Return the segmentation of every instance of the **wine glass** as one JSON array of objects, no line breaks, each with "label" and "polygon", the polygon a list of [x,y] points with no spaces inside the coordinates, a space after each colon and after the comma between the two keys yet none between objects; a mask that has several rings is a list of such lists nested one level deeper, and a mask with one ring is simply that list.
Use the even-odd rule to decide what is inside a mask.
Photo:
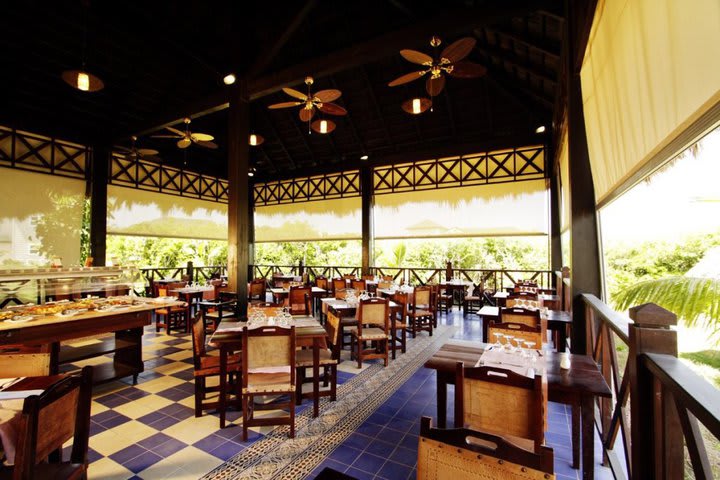
[{"label": "wine glass", "polygon": [[535,363],[537,360],[537,355],[531,350],[533,350],[535,346],[535,342],[529,341],[524,341],[524,344],[528,352],[531,363]]},{"label": "wine glass", "polygon": [[512,339],[515,337],[512,335],[506,334],[502,334],[505,339],[505,349],[506,353],[512,353],[513,349],[512,344]]},{"label": "wine glass", "polygon": [[522,350],[523,338],[521,337],[514,337],[513,339],[516,343],[516,347],[515,351],[520,353],[523,357],[525,353],[523,349]]},{"label": "wine glass", "polygon": [[494,345],[495,348],[498,349],[502,349],[503,345],[502,344],[501,339],[503,335],[501,332],[494,332],[494,336],[496,337],[496,341]]}]

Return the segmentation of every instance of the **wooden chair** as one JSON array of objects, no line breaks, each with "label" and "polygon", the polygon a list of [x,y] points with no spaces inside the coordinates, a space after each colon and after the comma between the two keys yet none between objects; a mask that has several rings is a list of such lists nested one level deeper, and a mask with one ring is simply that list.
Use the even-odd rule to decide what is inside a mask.
[{"label": "wooden chair", "polygon": [[390,281],[382,280],[378,282],[378,289],[390,289],[392,286],[392,282]]},{"label": "wooden chair", "polygon": [[351,280],[351,288],[356,290],[359,291],[363,291],[367,290],[367,284],[365,280],[353,280],[355,279]]},{"label": "wooden chair", "polygon": [[[374,297],[359,301],[357,312],[357,326],[350,329],[351,339],[351,351],[358,364],[358,368],[362,368],[363,359],[379,358],[384,360],[384,365],[388,366],[389,305],[387,299]],[[371,347],[367,349],[365,343],[370,341]]]},{"label": "wooden chair", "polygon": [[[18,429],[17,446],[12,476],[13,480],[46,478],[83,479],[87,477],[91,398],[92,390],[92,366],[85,366],[79,375],[68,376],[53,385],[39,395],[33,395],[25,399]],[[61,449],[70,438],[73,439],[69,462],[42,463],[48,456]]]},{"label": "wooden chair", "polygon": [[[195,386],[194,391],[194,409],[195,417],[200,417],[203,411],[217,408],[220,404],[217,400],[210,402],[204,402],[208,393],[215,392],[219,392],[219,395],[226,395],[233,387],[229,386],[232,382],[228,382],[228,391],[224,392],[220,392],[219,386],[208,387],[206,383],[206,378],[220,375],[220,356],[209,356],[206,351],[206,337],[204,325],[204,321],[201,315],[197,315],[192,324],[192,334],[193,356],[194,369],[193,373]],[[241,370],[241,360],[240,355],[228,355],[227,366],[227,372],[239,377]],[[238,377],[236,381],[240,381]]]},{"label": "wooden chair", "polygon": [[392,283],[394,281],[394,277],[391,275],[382,275],[381,278],[382,280],[387,281]]},{"label": "wooden chair", "polygon": [[[186,332],[188,328],[187,308],[178,306],[174,306],[155,310],[156,324],[156,332],[160,332],[160,328],[165,328],[166,334],[170,334],[171,327]],[[170,295],[169,291],[185,287],[185,282],[174,282],[164,285],[157,285],[157,297],[163,297]]]},{"label": "wooden chair", "polygon": [[413,338],[416,338],[417,332],[424,331],[428,331],[431,337],[433,333],[434,309],[431,300],[432,287],[426,286],[414,287],[413,301],[410,309],[408,313],[408,317]]},{"label": "wooden chair", "polygon": [[362,275],[361,278],[363,280],[368,280],[373,281],[375,280],[375,276],[373,275]]},{"label": "wooden chair", "polygon": [[464,316],[471,313],[476,313],[482,308],[483,300],[482,289],[483,291],[482,285],[473,286],[472,290],[464,297],[462,307]]},{"label": "wooden chair", "polygon": [[417,479],[434,480],[451,478],[462,480],[506,479],[511,480],[547,480],[555,478],[553,452],[551,448],[544,446],[537,452],[529,452],[508,442],[500,436],[485,432],[467,428],[445,429],[433,428],[431,417],[422,417],[418,450]]},{"label": "wooden chair", "polygon": [[334,293],[337,299],[337,295],[338,291],[343,290],[347,288],[347,283],[345,279],[337,278],[333,278],[332,282],[333,290]]},{"label": "wooden chair", "polygon": [[547,321],[541,318],[540,310],[514,307],[510,308],[501,308],[499,311],[499,323],[508,323],[523,324],[533,328],[540,326],[542,342],[538,343],[538,348],[542,348],[541,345],[546,341],[547,335]]},{"label": "wooden chair", "polygon": [[[318,396],[329,396],[331,401],[335,401],[337,397],[337,367],[339,356],[339,350],[335,353],[335,346],[342,342],[340,325],[338,321],[326,322],[325,328],[327,332],[329,344],[319,350],[319,364],[324,372],[323,376],[325,385],[330,384],[330,389],[318,391]],[[296,403],[299,405],[303,399],[312,396],[312,392],[302,393],[302,386],[306,379],[306,370],[313,367],[313,350],[309,348],[305,348],[296,350],[296,358],[295,362],[297,373]]]},{"label": "wooden chair", "polygon": [[402,353],[406,353],[407,335],[407,325],[406,321],[408,313],[408,305],[409,301],[407,293],[397,292],[392,296],[392,301],[401,306],[399,312],[395,312],[390,321],[390,348],[392,352],[393,361],[396,357],[396,350],[400,349]]},{"label": "wooden chair", "polygon": [[443,285],[439,285],[438,287],[437,304],[437,308],[436,306],[438,312],[442,311],[447,314],[452,309],[452,305],[453,301],[452,291],[448,291]]},{"label": "wooden chair", "polygon": [[455,428],[465,427],[475,430],[502,436],[523,449],[537,453],[541,451],[547,419],[547,378],[538,372],[531,378],[500,368],[486,366],[480,367],[465,367],[461,361],[456,366],[455,401]]},{"label": "wooden chair", "polygon": [[508,322],[501,323],[490,323],[488,327],[488,341],[491,342],[496,338],[494,333],[499,333],[503,335],[511,335],[517,338],[521,338],[525,341],[532,342],[535,344],[535,348],[542,348],[542,332],[540,326],[532,327],[524,324]]},{"label": "wooden chair", "polygon": [[341,277],[345,280],[353,280],[357,279],[357,276],[354,274],[345,274]]},{"label": "wooden chair", "polygon": [[237,299],[237,293],[224,290],[218,293],[218,297],[216,302],[200,302],[199,306],[203,316],[203,320],[206,326],[209,331],[214,331],[219,323],[226,319],[239,318]]},{"label": "wooden chair", "polygon": [[250,302],[257,301],[266,302],[266,282],[263,278],[258,278],[251,281],[249,285],[248,292],[248,299]]},{"label": "wooden chair", "polygon": [[0,346],[0,371],[3,377],[14,377],[41,376],[50,375],[50,366],[51,348],[50,344],[30,345],[19,345],[6,345]]},{"label": "wooden chair", "polygon": [[[247,431],[249,426],[290,425],[289,437],[294,439],[295,431],[296,352],[295,337],[295,327],[263,326],[253,329],[243,328],[242,375],[243,441],[247,441]],[[262,409],[287,409],[289,415],[255,418],[254,397],[263,395],[284,395],[289,396],[289,400],[282,396],[276,402],[265,404]]]},{"label": "wooden chair", "polygon": [[293,286],[289,288],[288,301],[288,305],[290,308],[291,315],[310,315],[311,309],[311,305],[312,291],[311,287],[299,286]]},{"label": "wooden chair", "polygon": [[321,296],[325,297],[329,296],[331,291],[330,287],[330,283],[328,279],[323,276],[319,276],[321,277],[317,277],[315,283],[317,287],[325,290],[326,292],[325,294],[321,294]]}]

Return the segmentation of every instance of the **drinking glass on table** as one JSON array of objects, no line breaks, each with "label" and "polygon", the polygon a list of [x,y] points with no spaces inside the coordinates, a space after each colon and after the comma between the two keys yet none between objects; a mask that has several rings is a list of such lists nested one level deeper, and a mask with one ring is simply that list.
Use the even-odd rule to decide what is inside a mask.
[{"label": "drinking glass on table", "polygon": [[535,346],[535,342],[529,341],[524,341],[524,344],[529,354],[529,356],[531,363],[535,363],[537,360],[535,352],[533,351]]},{"label": "drinking glass on table", "polygon": [[505,339],[505,352],[508,353],[513,353],[512,340],[514,337],[513,335],[503,334],[503,336]]},{"label": "drinking glass on table", "polygon": [[495,348],[499,350],[503,348],[503,347],[501,340],[502,336],[503,338],[503,334],[500,332],[494,332],[494,336],[496,337],[496,341],[494,345]]}]

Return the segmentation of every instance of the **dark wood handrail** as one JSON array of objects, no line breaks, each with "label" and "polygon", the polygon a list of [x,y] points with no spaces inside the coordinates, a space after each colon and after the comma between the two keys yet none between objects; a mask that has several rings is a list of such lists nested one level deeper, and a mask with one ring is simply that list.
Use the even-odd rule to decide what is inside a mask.
[{"label": "dark wood handrail", "polygon": [[715,437],[720,438],[720,391],[697,374],[680,360],[670,355],[647,353],[643,357],[647,368],[665,387],[671,391],[673,396],[681,402]]},{"label": "dark wood handrail", "polygon": [[582,294],[582,298],[586,306],[594,310],[595,315],[603,321],[625,344],[629,344],[629,326],[632,322],[629,318],[620,314],[612,309],[594,295],[590,294]]}]

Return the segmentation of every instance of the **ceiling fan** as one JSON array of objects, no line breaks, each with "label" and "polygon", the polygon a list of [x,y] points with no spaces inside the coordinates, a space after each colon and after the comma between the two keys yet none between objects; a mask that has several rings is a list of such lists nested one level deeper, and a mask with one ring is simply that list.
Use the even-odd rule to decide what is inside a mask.
[{"label": "ceiling fan", "polygon": [[[299,113],[299,117],[301,121],[309,123],[315,114],[316,110],[330,115],[343,116],[347,114],[347,110],[340,106],[334,103],[330,103],[339,98],[342,94],[341,90],[333,89],[320,90],[313,95],[311,88],[314,82],[313,77],[309,76],[304,79],[307,86],[307,95],[291,88],[281,88],[285,93],[290,96],[297,99],[296,101],[283,102],[271,105],[267,108],[272,109],[277,109],[301,106]],[[324,131],[320,133],[328,133]]]},{"label": "ceiling fan", "polygon": [[442,42],[439,37],[433,36],[429,42],[434,51],[432,56],[415,50],[404,49],[399,52],[405,59],[412,63],[424,66],[425,69],[403,75],[387,84],[392,87],[408,83],[424,76],[430,74],[426,81],[426,90],[431,97],[437,96],[443,89],[445,85],[445,74],[460,78],[476,78],[485,75],[487,70],[484,66],[464,60],[471,52],[475,46],[476,40],[471,37],[462,38],[449,45],[438,55],[437,50]]},{"label": "ceiling fan", "polygon": [[137,137],[132,135],[131,139],[132,143],[130,148],[119,146],[114,147],[119,151],[119,155],[126,159],[130,159],[134,161],[141,159],[150,160],[156,162],[162,162],[161,158],[156,155],[160,152],[154,149],[138,148],[136,146]]},{"label": "ceiling fan", "polygon": [[212,149],[217,149],[218,145],[212,141],[215,138],[211,135],[203,133],[194,133],[189,130],[190,118],[184,118],[185,127],[185,132],[172,127],[164,127],[174,135],[153,135],[152,138],[165,138],[178,139],[177,144],[178,148],[185,149],[194,143],[200,146]]}]

